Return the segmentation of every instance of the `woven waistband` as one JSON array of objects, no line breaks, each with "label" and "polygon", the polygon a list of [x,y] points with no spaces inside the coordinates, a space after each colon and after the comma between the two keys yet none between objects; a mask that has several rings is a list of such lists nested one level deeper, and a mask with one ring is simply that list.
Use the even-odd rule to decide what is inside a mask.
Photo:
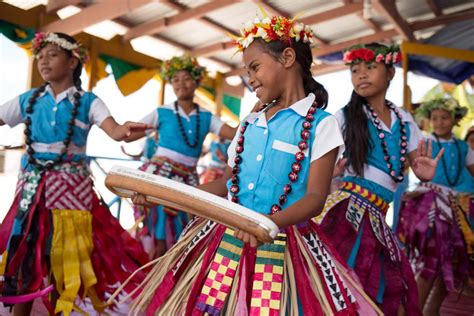
[{"label": "woven waistband", "polygon": [[195,167],[191,167],[177,162],[173,160],[166,157],[159,156],[157,157],[153,157],[150,161],[149,163],[157,164],[158,165],[169,164],[174,172],[175,172],[184,176],[185,176],[196,173],[196,169]]},{"label": "woven waistband", "polygon": [[375,194],[371,192],[367,189],[359,185],[352,182],[343,182],[343,183],[340,189],[348,192],[356,194],[361,197],[365,199],[371,203],[379,208],[384,214],[388,210],[389,204],[384,200]]}]

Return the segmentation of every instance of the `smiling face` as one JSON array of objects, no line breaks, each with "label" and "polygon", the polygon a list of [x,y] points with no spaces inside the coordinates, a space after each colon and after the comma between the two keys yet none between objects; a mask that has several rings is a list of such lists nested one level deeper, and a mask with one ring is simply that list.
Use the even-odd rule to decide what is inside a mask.
[{"label": "smiling face", "polygon": [[171,83],[174,92],[178,100],[189,100],[194,98],[194,93],[198,85],[189,72],[184,70],[182,70],[177,72],[172,76]]},{"label": "smiling face", "polygon": [[360,62],[351,66],[351,79],[355,92],[360,96],[366,98],[370,98],[386,92],[389,82],[394,77],[394,71],[393,67],[387,68],[384,64],[375,62],[370,63]]},{"label": "smiling face", "polygon": [[451,136],[453,127],[455,126],[455,122],[451,115],[447,110],[441,109],[433,109],[430,114],[430,122],[433,132],[437,135],[442,138],[449,139]]},{"label": "smiling face", "polygon": [[258,42],[253,42],[243,53],[243,61],[249,77],[249,83],[252,87],[260,101],[264,104],[268,103],[280,97],[284,90],[284,82],[283,78],[284,68],[283,64],[263,49],[262,45]]},{"label": "smiling face", "polygon": [[61,82],[65,80],[69,80],[72,78],[74,70],[78,64],[78,60],[70,55],[64,50],[55,44],[49,43],[37,54],[37,61],[38,69],[43,79],[48,82]]}]

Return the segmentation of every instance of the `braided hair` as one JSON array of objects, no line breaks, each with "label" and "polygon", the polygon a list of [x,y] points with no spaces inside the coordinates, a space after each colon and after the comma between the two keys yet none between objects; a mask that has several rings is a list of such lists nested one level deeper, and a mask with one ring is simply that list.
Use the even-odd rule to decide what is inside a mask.
[{"label": "braided hair", "polygon": [[[323,85],[316,81],[313,77],[311,71],[311,67],[313,60],[311,49],[308,43],[298,42],[293,42],[290,47],[295,50],[296,56],[296,61],[300,66],[305,94],[313,93],[316,97],[317,107],[321,109],[326,109],[328,102],[328,94]],[[259,38],[253,40],[260,44],[264,51],[268,53],[277,59],[281,56],[282,52],[289,46],[281,41],[276,41],[266,42]]]}]

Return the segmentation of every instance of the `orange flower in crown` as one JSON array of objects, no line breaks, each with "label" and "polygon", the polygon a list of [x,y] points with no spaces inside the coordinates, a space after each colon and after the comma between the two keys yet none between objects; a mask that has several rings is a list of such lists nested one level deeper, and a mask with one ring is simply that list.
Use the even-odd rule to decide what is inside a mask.
[{"label": "orange flower in crown", "polygon": [[291,19],[281,16],[275,16],[271,17],[260,18],[258,16],[255,20],[246,22],[241,30],[240,28],[241,37],[235,37],[235,42],[238,48],[238,51],[242,51],[248,47],[252,43],[255,38],[260,38],[267,42],[276,41],[280,41],[291,47],[293,42],[299,42],[308,43],[310,46],[313,45],[313,34],[312,29],[308,26]]}]

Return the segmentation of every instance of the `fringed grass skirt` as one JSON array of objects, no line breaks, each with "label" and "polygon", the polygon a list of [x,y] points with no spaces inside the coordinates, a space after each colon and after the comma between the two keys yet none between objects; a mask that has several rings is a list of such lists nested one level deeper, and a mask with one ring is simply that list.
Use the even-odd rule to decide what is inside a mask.
[{"label": "fringed grass skirt", "polygon": [[319,235],[317,225],[311,221],[298,227],[289,228],[280,233],[273,243],[254,248],[233,237],[233,230],[204,219],[197,218],[190,222],[181,240],[162,257],[158,259],[153,269],[144,282],[144,289],[131,306],[133,312],[137,314],[144,311],[146,315],[244,315],[358,315],[376,315],[375,304],[371,302],[351,275],[351,271],[335,257],[333,251]]}]

